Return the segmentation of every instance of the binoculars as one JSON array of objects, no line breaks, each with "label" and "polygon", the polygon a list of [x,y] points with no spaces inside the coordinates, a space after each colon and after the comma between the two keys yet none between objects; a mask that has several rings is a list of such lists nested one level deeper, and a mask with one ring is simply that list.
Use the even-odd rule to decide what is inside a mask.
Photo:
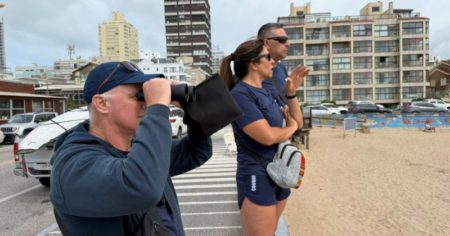
[{"label": "binoculars", "polygon": [[[177,84],[171,86],[171,99],[180,103],[180,104],[192,102],[195,102],[196,98],[195,86],[190,86],[186,84]],[[138,100],[141,101],[145,101],[144,93],[141,89],[136,95]]]}]

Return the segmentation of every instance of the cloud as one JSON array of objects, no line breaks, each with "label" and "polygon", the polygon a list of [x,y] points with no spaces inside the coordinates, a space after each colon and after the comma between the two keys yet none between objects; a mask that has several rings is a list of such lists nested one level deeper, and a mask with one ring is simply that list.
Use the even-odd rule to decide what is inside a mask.
[{"label": "cloud", "polygon": [[[66,48],[70,44],[74,44],[76,48],[76,55],[84,58],[99,55],[98,25],[105,21],[110,20],[113,11],[119,11],[123,13],[127,21],[135,26],[139,33],[139,46],[141,50],[147,49],[165,54],[164,1],[140,0],[67,0],[42,1],[30,0],[3,0],[7,7],[0,9],[0,15],[4,20],[5,30],[6,62],[8,66],[29,65],[34,62],[43,65],[52,65],[55,60],[68,57]],[[277,21],[277,17],[289,15],[291,1],[297,6],[305,4],[305,1],[295,0],[288,1],[258,0],[208,0],[211,7],[211,23],[212,43],[220,46],[223,51],[230,53],[242,42],[254,36],[261,25],[265,23]],[[447,11],[450,7],[450,0],[433,0],[433,4],[428,3],[421,0],[394,1],[394,8],[411,9],[430,19],[430,55],[440,55],[443,59],[450,58],[450,31]],[[311,2],[312,13],[329,12],[334,16],[359,15],[359,10],[367,4],[367,0],[341,0],[337,1],[321,0],[315,0]],[[389,0],[383,0],[385,10],[388,5]]]}]

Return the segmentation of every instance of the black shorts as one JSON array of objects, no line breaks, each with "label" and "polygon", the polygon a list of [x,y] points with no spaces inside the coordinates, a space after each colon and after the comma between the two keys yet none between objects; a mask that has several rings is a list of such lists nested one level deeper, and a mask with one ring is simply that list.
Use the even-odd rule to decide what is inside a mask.
[{"label": "black shorts", "polygon": [[258,205],[268,206],[277,204],[277,202],[288,198],[290,194],[290,189],[282,188],[278,186],[272,181],[268,175],[237,175],[236,178],[237,185],[238,199],[239,208],[241,208],[244,198],[246,197],[254,203]]}]

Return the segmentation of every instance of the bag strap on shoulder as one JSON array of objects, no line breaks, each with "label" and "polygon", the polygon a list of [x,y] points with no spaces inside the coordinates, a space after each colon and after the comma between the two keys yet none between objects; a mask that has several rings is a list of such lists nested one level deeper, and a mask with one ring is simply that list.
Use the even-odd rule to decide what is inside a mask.
[{"label": "bag strap on shoulder", "polygon": [[288,104],[288,102],[284,96],[282,92],[279,84],[273,76],[271,79],[272,84],[275,86],[275,87],[278,93],[278,96],[281,101],[285,104]]}]

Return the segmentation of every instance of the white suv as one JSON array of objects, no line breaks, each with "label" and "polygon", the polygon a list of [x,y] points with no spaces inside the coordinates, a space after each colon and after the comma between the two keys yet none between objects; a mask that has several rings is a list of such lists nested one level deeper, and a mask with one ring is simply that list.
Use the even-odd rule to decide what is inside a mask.
[{"label": "white suv", "polygon": [[5,137],[3,142],[13,143],[16,136],[22,138],[30,132],[42,122],[50,120],[56,116],[57,116],[57,112],[42,112],[40,113],[23,113],[12,116],[10,120],[6,124],[0,125],[0,128],[3,133]]},{"label": "white suv", "polygon": [[175,137],[179,138],[180,137],[187,132],[187,126],[183,123],[184,111],[176,106],[170,105],[169,107],[170,109],[169,120],[171,124],[172,132],[172,136]]},{"label": "white suv", "polygon": [[450,103],[447,103],[441,100],[437,99],[426,99],[427,102],[431,103],[436,106],[439,107],[447,109],[447,111],[449,111],[450,113]]}]

